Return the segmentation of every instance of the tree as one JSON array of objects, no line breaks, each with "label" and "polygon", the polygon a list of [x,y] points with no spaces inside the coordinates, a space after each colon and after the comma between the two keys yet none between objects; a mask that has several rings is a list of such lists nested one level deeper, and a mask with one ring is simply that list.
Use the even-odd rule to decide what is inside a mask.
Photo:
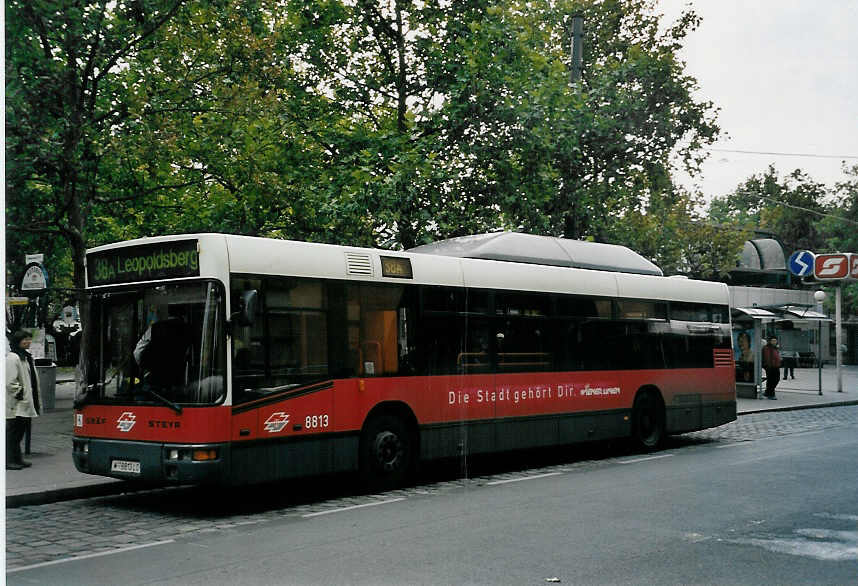
[{"label": "tree", "polygon": [[324,183],[326,145],[312,126],[319,121],[336,124],[333,107],[322,114],[320,104],[297,83],[290,56],[294,29],[277,13],[278,1],[249,1],[199,5],[192,11],[184,11],[159,31],[154,44],[138,55],[127,82],[130,90],[129,118],[116,137],[119,155],[109,188],[120,196],[123,215],[107,214],[96,219],[106,232],[122,238],[154,234],[213,230],[250,235],[273,233],[283,236],[308,239],[330,231],[326,202],[317,186]]},{"label": "tree", "polygon": [[[151,42],[154,34],[178,13],[183,3],[179,0],[130,0],[114,2],[103,0],[12,0],[6,4],[6,156],[7,232],[11,244],[27,240],[21,234],[36,234],[66,241],[71,261],[73,286],[81,294],[85,283],[84,255],[89,242],[90,216],[111,203],[110,196],[99,188],[104,175],[103,158],[109,154],[115,128],[127,118],[127,92],[122,80],[135,56]],[[85,314],[88,304],[82,293],[78,298]],[[86,368],[85,345],[79,364]],[[14,244],[9,251],[21,254]]]},{"label": "tree", "polygon": [[[712,200],[709,210],[710,221],[752,230],[759,229],[775,234],[783,244],[787,255],[797,250],[809,250],[817,253],[838,252],[858,252],[858,219],[858,166],[843,169],[850,178],[836,185],[833,190],[818,182],[799,169],[781,178],[771,165],[765,172],[753,175],[737,187],[732,194]],[[852,283],[844,283],[844,310],[847,315],[858,312],[858,286]]]},{"label": "tree", "polygon": [[[51,262],[68,258],[74,286],[81,290],[86,246],[151,234],[217,229],[252,234],[283,227],[285,214],[294,219],[288,235],[325,231],[323,193],[303,189],[319,178],[324,161],[317,154],[322,148],[303,127],[302,115],[314,106],[305,100],[302,114],[280,107],[283,101],[300,101],[302,94],[290,85],[289,26],[272,35],[282,3],[272,0],[180,2],[131,0],[124,2],[55,0],[35,2],[11,2],[7,11],[7,185],[10,255],[17,259],[25,251],[47,251]],[[269,227],[274,209],[279,223]],[[42,246],[29,245],[34,234]],[[335,118],[318,116],[329,124]]]},{"label": "tree", "polygon": [[609,227],[608,237],[611,241],[623,243],[653,261],[668,275],[677,274],[699,279],[723,280],[736,265],[736,261],[746,240],[752,236],[752,232],[733,225],[723,225],[712,223],[705,215],[702,197],[670,190],[652,196],[645,212],[634,210],[628,212]]},{"label": "tree", "polygon": [[[690,96],[697,83],[684,73],[676,54],[685,35],[696,26],[700,19],[689,11],[663,33],[659,31],[660,18],[651,2],[630,0],[587,3],[567,2],[513,3],[503,16],[507,31],[500,33],[518,39],[531,51],[531,64],[516,86],[511,102],[519,105],[511,141],[502,143],[488,159],[513,162],[504,177],[504,209],[513,224],[526,231],[605,241],[613,224],[627,213],[642,210],[650,195],[649,188],[671,173],[670,154],[675,148],[688,169],[694,171],[700,161],[699,147],[718,136],[711,102],[697,102]],[[568,85],[568,40],[566,16],[577,12],[583,14],[585,25],[584,75],[579,89]]]},{"label": "tree", "polygon": [[747,229],[759,229],[775,233],[785,246],[787,255],[796,250],[808,249],[813,251],[822,250],[825,239],[819,222],[828,208],[824,202],[828,192],[824,184],[816,182],[805,173],[798,169],[781,179],[772,165],[764,173],[753,175],[737,187],[734,192],[724,197],[716,198],[711,202],[709,214],[713,221],[743,226]]},{"label": "tree", "polygon": [[[341,198],[367,210],[375,240],[407,247],[428,239],[503,227],[574,237],[604,238],[607,228],[623,211],[636,208],[647,194],[640,189],[641,179],[666,172],[671,149],[677,148],[690,166],[695,165],[697,148],[717,135],[712,104],[693,101],[694,80],[684,75],[675,55],[680,41],[698,20],[690,11],[666,32],[658,32],[659,18],[650,2],[635,0],[588,3],[542,1],[496,5],[477,0],[450,5],[362,0],[354,3],[316,2],[292,7],[306,26],[298,28],[300,73],[316,94],[329,96],[351,121],[331,143],[338,145],[336,162],[359,181],[342,184]],[[592,33],[583,92],[569,86],[566,16],[582,10]]]},{"label": "tree", "polygon": [[296,26],[292,58],[301,87],[307,88],[304,98],[319,106],[311,121],[336,111],[335,124],[317,125],[315,134],[328,146],[326,163],[336,170],[329,182],[329,197],[341,209],[364,217],[365,238],[377,244],[409,248],[427,239],[430,234],[443,235],[498,225],[496,211],[484,205],[486,198],[472,191],[455,188],[475,167],[454,141],[444,140],[459,118],[449,115],[450,87],[461,82],[456,74],[466,53],[461,50],[472,24],[480,22],[485,7],[482,2],[465,2],[447,6],[412,2],[363,0],[356,2],[295,2],[291,4]]},{"label": "tree", "polygon": [[[495,5],[483,0],[469,0],[452,5],[391,0],[263,0],[179,2],[132,0],[121,2],[54,1],[10,3],[8,91],[10,230],[62,235],[68,242],[77,287],[83,284],[84,246],[149,234],[210,230],[407,248],[432,239],[502,228],[601,240],[620,234],[615,225],[635,213],[643,214],[670,170],[669,153],[676,148],[693,168],[700,145],[716,136],[713,105],[690,98],[695,81],[684,75],[675,51],[698,19],[690,11],[663,33],[652,1],[612,0],[584,4],[543,0]],[[585,77],[580,89],[568,86],[567,15],[581,10],[586,18],[588,34]]]},{"label": "tree", "polygon": [[74,286],[82,290],[84,283],[84,255],[88,240],[87,218],[98,206],[110,203],[98,189],[102,175],[101,161],[111,140],[112,129],[128,115],[125,89],[120,82],[125,66],[180,9],[182,2],[177,0],[116,2],[75,0],[45,0],[34,2],[13,0],[7,4],[6,106],[8,229],[12,234],[37,233],[65,239],[71,251]]}]

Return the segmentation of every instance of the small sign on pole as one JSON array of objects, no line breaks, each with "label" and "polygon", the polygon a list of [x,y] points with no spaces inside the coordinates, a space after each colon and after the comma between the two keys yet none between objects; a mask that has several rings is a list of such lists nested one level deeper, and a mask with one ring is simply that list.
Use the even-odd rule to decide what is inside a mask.
[{"label": "small sign on pole", "polygon": [[814,269],[814,264],[815,256],[813,252],[807,250],[795,251],[789,258],[788,267],[790,272],[795,275],[801,277],[809,276],[813,275]]},{"label": "small sign on pole", "polygon": [[829,280],[842,279],[848,276],[849,272],[848,254],[840,253],[834,254],[820,254],[815,257],[814,276],[819,280]]},{"label": "small sign on pole", "polygon": [[[813,276],[818,281],[833,282],[837,285],[835,303],[835,330],[836,350],[835,348],[838,393],[842,391],[842,280],[858,280],[858,254],[854,253],[815,254],[813,265]],[[808,251],[799,251],[790,256],[789,270],[794,273],[793,261],[805,253],[813,254]],[[819,302],[824,298],[824,294],[817,298]],[[820,372],[820,394],[821,392],[821,370]]]},{"label": "small sign on pole", "polygon": [[29,263],[25,269],[20,281],[20,291],[29,296],[37,296],[42,294],[47,288],[48,276],[43,266],[39,263]]}]

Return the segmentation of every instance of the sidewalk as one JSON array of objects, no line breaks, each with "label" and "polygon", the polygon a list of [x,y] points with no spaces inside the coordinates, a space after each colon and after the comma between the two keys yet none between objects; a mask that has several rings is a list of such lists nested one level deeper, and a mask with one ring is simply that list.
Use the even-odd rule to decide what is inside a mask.
[{"label": "sidewalk", "polygon": [[33,419],[29,454],[23,457],[33,463],[32,467],[18,471],[5,470],[6,508],[52,502],[120,492],[123,486],[132,486],[127,482],[108,478],[84,474],[77,471],[72,460],[73,404],[75,389],[74,368],[58,368],[55,407]]},{"label": "sidewalk", "polygon": [[740,416],[749,413],[803,409],[847,404],[858,404],[858,366],[852,365],[842,367],[842,392],[837,392],[837,371],[833,365],[826,365],[821,371],[822,395],[819,394],[820,386],[820,371],[815,368],[795,368],[795,379],[781,380],[776,389],[776,401],[768,400],[760,395],[759,399],[737,398],[737,411]]},{"label": "sidewalk", "polygon": [[[84,474],[77,471],[73,463],[71,453],[73,430],[73,401],[75,388],[72,369],[58,369],[55,408],[33,420],[30,455],[24,457],[34,464],[31,468],[18,471],[6,471],[6,504],[8,508],[139,490],[140,486],[130,482]],[[737,399],[737,409],[740,416],[751,413],[814,408],[846,404],[858,404],[858,366],[848,366],[843,369],[843,393],[837,393],[836,369],[829,364],[822,371],[822,383],[823,395],[819,395],[818,373],[816,369],[796,369],[796,378],[781,382],[777,389],[777,401],[762,399]]]}]

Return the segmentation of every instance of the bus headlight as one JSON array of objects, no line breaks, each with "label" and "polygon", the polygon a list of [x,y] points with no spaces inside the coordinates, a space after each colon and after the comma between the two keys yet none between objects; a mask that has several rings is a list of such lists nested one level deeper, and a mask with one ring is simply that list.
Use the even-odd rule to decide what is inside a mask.
[{"label": "bus headlight", "polygon": [[174,461],[179,459],[179,450],[175,449],[171,449],[168,454],[168,460],[170,460]]}]

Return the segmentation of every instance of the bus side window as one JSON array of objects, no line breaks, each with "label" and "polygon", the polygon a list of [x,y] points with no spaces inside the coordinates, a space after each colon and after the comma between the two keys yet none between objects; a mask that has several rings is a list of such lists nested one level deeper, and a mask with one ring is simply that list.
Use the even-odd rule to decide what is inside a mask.
[{"label": "bus side window", "polygon": [[[247,391],[265,384],[265,359],[263,351],[264,332],[262,314],[262,303],[257,303],[255,319],[251,325],[232,324],[232,368],[234,403],[238,403],[255,397],[247,395]],[[241,307],[242,292],[252,290],[260,290],[262,285],[260,279],[233,279],[231,286],[231,301],[230,314],[240,311]]]},{"label": "bus side window", "polygon": [[498,354],[498,367],[501,372],[516,372],[545,371],[550,370],[553,364],[554,356],[550,343],[550,329],[552,325],[548,319],[519,318],[496,319]]},{"label": "bus side window", "polygon": [[461,318],[457,320],[464,326],[465,351],[458,354],[457,362],[461,373],[465,374],[486,373],[491,371],[491,347],[489,327],[485,320],[474,319],[466,320]]},{"label": "bus side window", "polygon": [[354,370],[360,376],[375,376],[396,374],[399,370],[400,342],[399,338],[400,324],[400,314],[399,310],[404,290],[403,286],[386,285],[354,284],[348,286],[347,318],[348,322],[348,342]]}]

